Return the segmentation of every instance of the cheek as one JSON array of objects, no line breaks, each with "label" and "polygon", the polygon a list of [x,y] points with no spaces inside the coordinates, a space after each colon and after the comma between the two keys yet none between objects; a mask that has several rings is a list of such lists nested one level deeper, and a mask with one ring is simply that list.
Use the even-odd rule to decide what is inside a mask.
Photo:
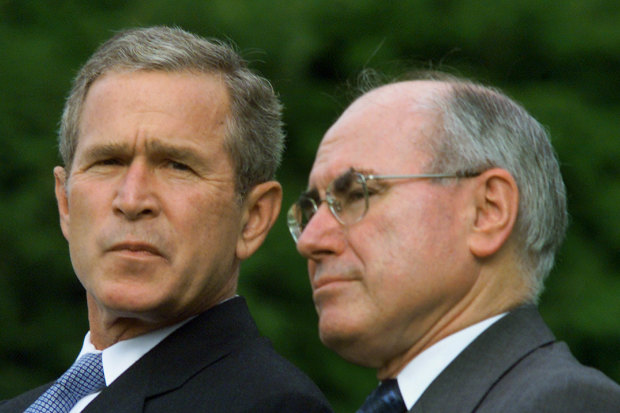
[{"label": "cheek", "polygon": [[75,243],[75,240],[83,239],[96,234],[97,224],[101,222],[106,212],[106,207],[110,203],[106,201],[103,188],[100,191],[93,193],[84,190],[78,185],[73,185],[69,193],[68,204],[69,218],[67,228],[67,233],[70,243]]},{"label": "cheek", "polygon": [[406,284],[412,283],[418,290],[427,282],[432,283],[434,277],[443,277],[457,259],[458,243],[455,218],[451,213],[441,212],[440,204],[435,208],[413,205],[407,208],[390,211],[382,214],[381,218],[368,223],[363,232],[353,235],[358,241],[354,250],[369,275],[369,288],[379,294],[383,294],[388,288],[393,293],[398,293],[399,288],[406,288]]},{"label": "cheek", "polygon": [[407,214],[384,214],[376,219],[360,222],[368,225],[361,226],[360,231],[350,232],[349,237],[353,251],[365,268],[374,268],[379,272],[379,276],[389,272],[391,268],[397,267],[403,264],[420,243],[418,239],[420,235],[418,226],[414,224]]},{"label": "cheek", "polygon": [[177,232],[178,242],[187,245],[188,249],[193,250],[193,254],[206,258],[219,254],[221,259],[223,254],[234,254],[237,239],[239,232],[240,213],[238,208],[231,207],[233,201],[223,197],[219,198],[205,197],[200,194],[184,198],[183,202],[174,203],[170,204],[171,226]]}]

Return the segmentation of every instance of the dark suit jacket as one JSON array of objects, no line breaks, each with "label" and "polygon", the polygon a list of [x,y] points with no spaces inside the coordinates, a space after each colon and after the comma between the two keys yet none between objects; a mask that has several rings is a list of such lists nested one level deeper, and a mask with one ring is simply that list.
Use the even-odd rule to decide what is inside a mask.
[{"label": "dark suit jacket", "polygon": [[411,413],[451,413],[472,412],[515,413],[620,412],[620,386],[598,371],[581,365],[571,354],[565,343],[557,342],[534,306],[524,306],[506,315],[477,338],[437,377],[413,407]]},{"label": "dark suit jacket", "polygon": [[[311,380],[289,362],[275,352],[268,340],[260,336],[243,298],[238,297],[217,306],[200,315],[174,332],[141,358],[118,378],[87,406],[84,412],[95,413],[163,412],[167,413],[198,412],[332,412],[327,401]],[[49,384],[0,404],[0,413],[21,413],[48,388]]]}]

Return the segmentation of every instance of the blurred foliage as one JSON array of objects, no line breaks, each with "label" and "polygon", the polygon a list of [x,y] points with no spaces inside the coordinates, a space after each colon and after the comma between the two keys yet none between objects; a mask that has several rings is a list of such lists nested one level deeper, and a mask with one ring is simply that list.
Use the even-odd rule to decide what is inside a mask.
[{"label": "blurred foliage", "polygon": [[[231,39],[256,70],[270,79],[283,100],[288,134],[287,151],[279,176],[285,190],[284,210],[304,186],[320,137],[351,99],[346,89],[367,66],[394,74],[406,68],[440,68],[496,85],[525,105],[552,133],[568,189],[572,222],[568,237],[542,299],[541,311],[559,337],[569,343],[577,357],[620,382],[620,179],[620,3],[615,0],[496,0],[490,3],[471,0],[312,0],[154,0],[132,1],[110,0],[0,0],[0,136],[3,146],[0,157],[0,399],[7,398],[56,377],[70,364],[79,350],[87,325],[84,294],[73,274],[65,241],[60,233],[53,192],[52,167],[58,163],[55,136],[64,98],[75,72],[99,44],[121,28],[161,24],[176,25],[204,36]],[[271,338],[277,348],[318,382],[338,412],[352,412],[376,383],[373,371],[348,364],[320,344],[304,260],[296,254],[282,215],[263,248],[242,267],[240,292],[245,295],[263,333]]]}]

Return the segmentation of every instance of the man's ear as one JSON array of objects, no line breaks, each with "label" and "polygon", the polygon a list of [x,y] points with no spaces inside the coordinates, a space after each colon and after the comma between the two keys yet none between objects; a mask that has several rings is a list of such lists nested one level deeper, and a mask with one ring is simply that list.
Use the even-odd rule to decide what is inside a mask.
[{"label": "man's ear", "polygon": [[282,199],[282,189],[280,184],[275,181],[268,181],[255,186],[246,196],[242,219],[242,226],[240,235],[237,244],[237,257],[242,260],[247,259],[260,247],[277,218],[280,211]]},{"label": "man's ear", "polygon": [[55,193],[59,212],[60,224],[62,232],[66,239],[68,239],[69,231],[69,213],[68,196],[66,183],[67,177],[66,171],[63,167],[57,166],[53,170],[55,181]]},{"label": "man's ear", "polygon": [[519,193],[515,180],[509,172],[500,168],[494,168],[484,172],[475,179],[474,194],[475,214],[469,237],[469,249],[477,257],[482,258],[487,257],[497,252],[507,241],[514,227],[517,218],[519,201]]}]

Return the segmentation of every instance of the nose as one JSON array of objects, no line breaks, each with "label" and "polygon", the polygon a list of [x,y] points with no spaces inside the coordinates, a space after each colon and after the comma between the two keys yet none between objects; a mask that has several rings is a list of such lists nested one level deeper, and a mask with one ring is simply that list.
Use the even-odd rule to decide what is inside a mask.
[{"label": "nose", "polygon": [[128,165],[124,175],[121,179],[113,203],[113,207],[116,214],[124,217],[129,220],[137,220],[158,215],[160,209],[158,200],[154,191],[154,179],[153,172],[149,170],[147,165],[139,161],[135,161]]},{"label": "nose", "polygon": [[327,202],[322,202],[316,212],[312,217],[298,238],[296,246],[299,253],[307,259],[317,261],[323,257],[341,253],[344,248],[346,242],[344,238],[344,228],[336,219],[329,209]]}]

